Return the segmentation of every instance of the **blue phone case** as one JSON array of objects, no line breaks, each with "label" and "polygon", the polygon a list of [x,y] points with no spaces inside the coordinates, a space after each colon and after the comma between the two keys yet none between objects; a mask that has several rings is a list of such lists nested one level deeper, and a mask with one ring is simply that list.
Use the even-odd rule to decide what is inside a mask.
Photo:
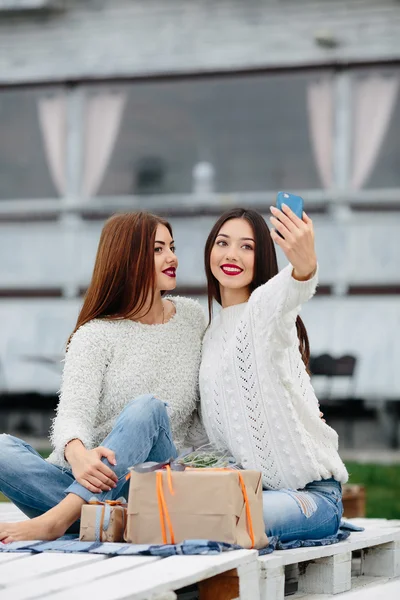
[{"label": "blue phone case", "polygon": [[277,193],[276,207],[280,210],[282,210],[282,204],[286,204],[301,220],[303,216],[303,210],[304,204],[303,199],[299,196],[286,192],[280,192]]}]

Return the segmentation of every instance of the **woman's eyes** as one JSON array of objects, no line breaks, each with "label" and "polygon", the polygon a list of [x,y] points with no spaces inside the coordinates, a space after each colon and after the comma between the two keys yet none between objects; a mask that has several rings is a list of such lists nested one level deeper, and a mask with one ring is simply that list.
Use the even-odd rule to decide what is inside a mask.
[{"label": "woman's eyes", "polygon": [[[164,248],[162,247],[155,247],[155,253],[160,253],[162,252]],[[175,255],[176,252],[176,248],[175,246],[171,246],[170,249]]]},{"label": "woman's eyes", "polygon": [[[222,247],[227,246],[227,242],[223,240],[220,240],[216,242],[216,245]],[[253,248],[252,246],[247,244],[244,244],[240,247],[247,250],[253,250]]]}]

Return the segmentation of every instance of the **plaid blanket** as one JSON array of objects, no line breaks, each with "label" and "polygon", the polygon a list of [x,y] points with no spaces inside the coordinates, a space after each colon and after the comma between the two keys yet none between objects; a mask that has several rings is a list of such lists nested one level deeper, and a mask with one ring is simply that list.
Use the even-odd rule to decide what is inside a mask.
[{"label": "plaid blanket", "polygon": [[77,553],[89,553],[113,555],[150,555],[163,557],[167,557],[175,555],[198,555],[205,554],[212,555],[219,554],[223,552],[241,549],[241,546],[205,540],[191,540],[185,541],[179,544],[153,545],[140,545],[125,543],[82,542],[75,536],[62,536],[64,537],[54,541],[48,542],[37,541],[33,542],[15,542],[8,544],[0,544],[0,552],[29,552],[33,553],[52,552]]},{"label": "plaid blanket", "polygon": [[[150,555],[164,557],[176,555],[214,555],[243,548],[238,545],[208,540],[187,540],[178,544],[152,545],[140,545],[125,543],[82,542],[74,535],[66,535],[57,540],[49,542],[38,541],[30,542],[15,542],[8,544],[0,544],[0,552],[29,552],[33,553],[52,552],[77,553],[90,553],[111,555]],[[268,546],[258,551],[260,555],[270,554],[275,550],[283,550],[304,547],[311,547],[335,544],[348,538],[352,531],[363,531],[363,528],[342,520],[339,531],[335,535],[317,540],[296,540],[284,543],[277,537],[270,537]]]}]

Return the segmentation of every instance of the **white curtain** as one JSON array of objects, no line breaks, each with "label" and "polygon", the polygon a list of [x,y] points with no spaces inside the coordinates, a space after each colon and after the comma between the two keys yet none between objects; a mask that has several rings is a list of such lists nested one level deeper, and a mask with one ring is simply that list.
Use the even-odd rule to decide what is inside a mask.
[{"label": "white curtain", "polygon": [[317,81],[310,82],[307,91],[307,98],[308,120],[313,151],[316,164],[320,179],[322,184],[325,189],[331,187],[333,182],[333,164],[332,166],[333,154],[333,80],[329,77],[324,77]]},{"label": "white curtain", "polygon": [[115,143],[122,117],[126,99],[125,93],[120,92],[116,93],[104,92],[88,97],[86,101],[85,118],[85,136],[83,190],[84,197],[90,197],[96,195],[105,174]]},{"label": "white curtain", "polygon": [[43,97],[38,100],[38,107],[39,123],[43,138],[48,167],[57,192],[61,195],[65,194],[66,184],[66,114],[67,110],[66,99],[64,95],[57,95],[50,97]]},{"label": "white curtain", "polygon": [[395,106],[399,84],[398,76],[390,76],[374,74],[354,81],[353,108],[353,161],[351,183],[352,189],[361,189],[366,182],[374,167],[390,121]]}]

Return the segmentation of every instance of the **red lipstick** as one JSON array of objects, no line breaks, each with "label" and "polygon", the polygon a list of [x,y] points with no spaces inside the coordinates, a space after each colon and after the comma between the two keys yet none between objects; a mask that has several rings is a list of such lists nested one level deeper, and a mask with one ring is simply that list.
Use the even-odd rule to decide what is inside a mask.
[{"label": "red lipstick", "polygon": [[167,269],[162,271],[163,273],[172,278],[175,278],[176,276],[176,269],[175,267],[171,267]]},{"label": "red lipstick", "polygon": [[244,271],[242,269],[236,265],[230,264],[225,264],[220,267],[224,274],[225,274],[229,276],[235,276],[240,274]]}]

